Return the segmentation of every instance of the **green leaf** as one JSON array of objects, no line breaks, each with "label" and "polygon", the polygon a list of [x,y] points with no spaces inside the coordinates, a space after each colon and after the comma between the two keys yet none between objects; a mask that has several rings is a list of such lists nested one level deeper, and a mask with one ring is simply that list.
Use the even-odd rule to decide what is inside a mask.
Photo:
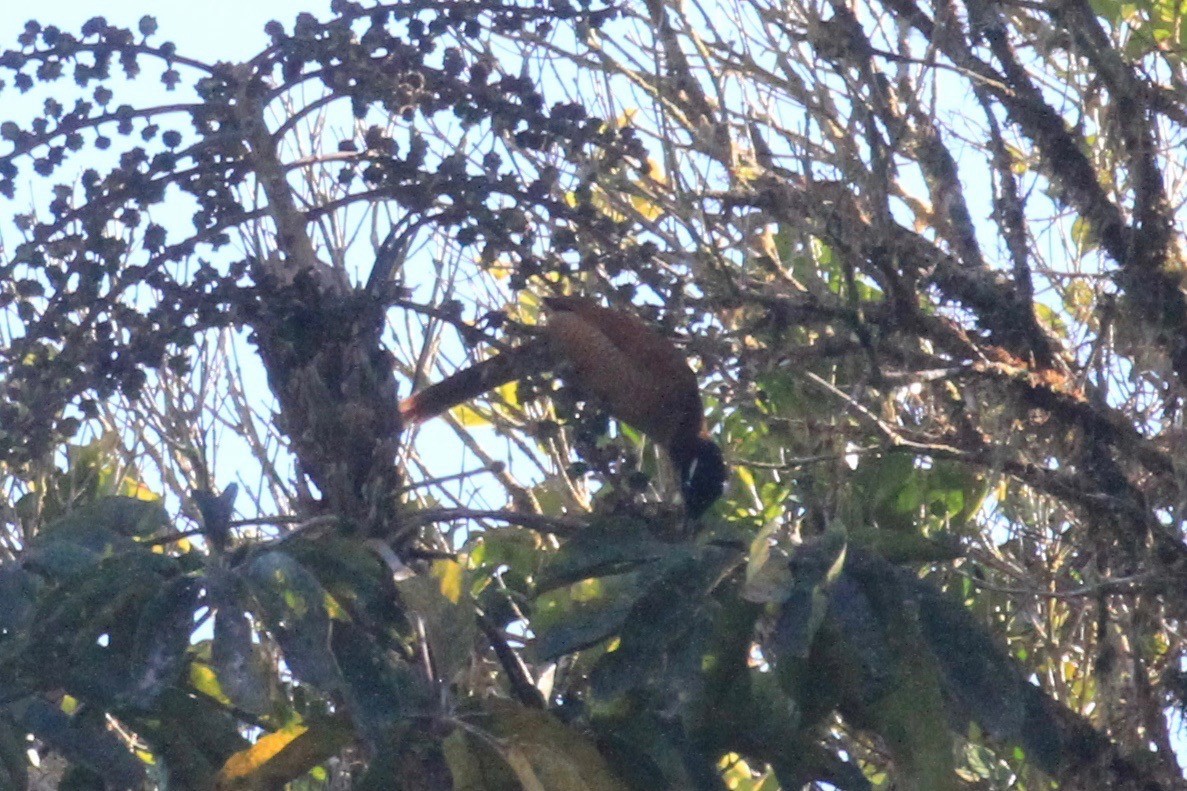
[{"label": "green leaf", "polygon": [[844,642],[848,658],[857,665],[858,671],[856,694],[863,702],[885,695],[892,676],[892,654],[886,638],[884,619],[874,608],[862,585],[850,574],[843,573],[830,590],[830,599],[827,620],[836,630]]},{"label": "green leaf", "polygon": [[580,582],[568,588],[549,591],[537,599],[531,620],[532,629],[535,635],[531,645],[533,657],[538,661],[549,661],[599,643],[617,633],[640,597],[646,593],[647,588],[640,583],[641,575],[636,572]]},{"label": "green leaf", "polygon": [[627,791],[625,787],[612,771],[596,747],[590,740],[564,725],[545,711],[526,708],[507,700],[492,697],[483,701],[487,716],[479,719],[480,725],[491,733],[504,760],[517,777],[522,788],[540,791]]},{"label": "green leaf", "polygon": [[[154,741],[170,739],[179,733],[185,733],[193,745],[212,766],[220,766],[232,754],[248,745],[239,730],[239,723],[221,704],[207,697],[191,694],[176,688],[170,688],[163,693],[154,713],[160,717],[161,737]],[[137,727],[144,728],[146,721],[142,720]]]},{"label": "green leaf", "polygon": [[642,564],[650,564],[683,550],[675,545],[661,542],[650,533],[642,521],[626,518],[605,518],[592,523],[570,540],[551,558],[539,575],[537,590],[545,591],[585,579],[622,573]]},{"label": "green leaf", "polygon": [[355,624],[339,622],[333,630],[333,650],[344,680],[344,691],[350,705],[349,709],[362,734],[374,746],[389,740],[394,728],[406,725],[436,711],[434,694],[425,683],[423,675],[391,652],[385,650]]},{"label": "green leaf", "polygon": [[1113,23],[1123,22],[1125,18],[1122,11],[1125,5],[1121,0],[1090,0],[1090,6],[1095,13],[1105,19]]},{"label": "green leaf", "polygon": [[191,722],[181,722],[170,720],[162,725],[138,723],[138,733],[152,744],[154,758],[168,768],[170,787],[212,789],[219,764],[212,762],[209,756],[205,754],[197,740],[198,726]]},{"label": "green leaf", "polygon": [[54,581],[62,581],[82,573],[107,557],[132,550],[136,547],[131,540],[103,530],[94,529],[85,536],[77,535],[59,540],[39,537],[32,543],[24,559],[25,567]]},{"label": "green leaf", "polygon": [[[461,598],[460,579],[451,579],[453,572],[460,571],[460,564],[451,561],[447,564],[434,564],[434,573],[417,575],[396,584],[401,598],[423,623],[437,678],[450,685],[468,668],[478,631],[475,608],[469,597]],[[442,590],[453,592],[455,588],[459,599],[455,603]]]},{"label": "green leaf", "polygon": [[134,551],[105,558],[58,586],[47,591],[40,599],[19,662],[31,676],[53,679],[83,700],[91,696],[112,705],[128,693],[136,632],[143,608],[158,594],[166,578],[177,577],[177,563],[172,558],[142,549]]},{"label": "green leaf", "polygon": [[35,602],[40,585],[38,578],[14,562],[0,565],[0,641],[12,638],[24,631],[33,615]]},{"label": "green leaf", "polygon": [[782,548],[773,545],[772,536],[784,527],[779,521],[769,521],[758,533],[751,542],[747,560],[746,572],[742,595],[747,601],[764,604],[782,602],[786,597],[792,583],[790,567],[787,554]]},{"label": "green leaf", "polygon": [[215,610],[213,636],[211,647],[211,665],[222,693],[229,701],[242,710],[257,715],[265,713],[269,708],[269,673],[254,643],[250,620],[241,601],[240,580],[230,572],[212,569],[207,581],[207,595],[210,606]]},{"label": "green leaf", "polygon": [[396,629],[402,628],[405,623],[390,571],[386,565],[364,541],[355,538],[331,536],[312,540],[296,540],[286,543],[285,551],[314,576],[319,584],[332,598],[335,603],[350,613],[351,617],[371,625],[384,624]]},{"label": "green leaf", "polygon": [[807,657],[819,628],[823,622],[829,603],[829,592],[844,564],[848,547],[844,532],[831,530],[823,535],[807,541],[795,548],[787,562],[791,583],[783,598],[773,637],[773,643],[780,657],[803,659]]},{"label": "green leaf", "polygon": [[1068,327],[1063,315],[1051,307],[1041,302],[1034,302],[1035,315],[1042,324],[1062,340],[1066,340],[1069,336],[1069,332]]},{"label": "green leaf", "polygon": [[996,738],[1015,742],[1020,739],[1026,718],[1023,685],[1029,686],[1014,663],[994,642],[982,624],[977,621],[960,602],[938,591],[927,581],[917,583],[917,596],[922,633],[943,674],[947,690],[984,730]]},{"label": "green leaf", "polygon": [[119,536],[134,537],[150,536],[171,524],[167,513],[160,502],[120,496],[110,496],[101,498],[74,509],[46,525],[42,533],[59,538],[65,533],[87,535],[95,531],[105,531]]},{"label": "green leaf", "polygon": [[511,595],[529,596],[536,591],[536,583],[543,560],[549,554],[541,551],[543,547],[539,534],[518,528],[493,528],[485,531],[468,545],[475,565],[474,576],[479,587],[497,574],[502,584]]},{"label": "green leaf", "polygon": [[0,788],[11,789],[22,789],[28,787],[28,769],[29,763],[26,752],[28,746],[23,729],[18,730],[12,719],[5,714],[0,714]]},{"label": "green leaf", "polygon": [[115,788],[139,787],[144,781],[145,772],[143,763],[129,752],[115,734],[107,728],[104,720],[81,716],[69,717],[59,708],[40,698],[32,698],[13,705],[10,709],[21,726],[50,745],[72,763],[79,764],[97,773]]},{"label": "green leaf", "polygon": [[502,757],[491,742],[459,728],[449,735],[442,743],[442,751],[450,772],[453,784],[453,791],[499,791],[517,788],[517,781],[513,770]]},{"label": "green leaf", "polygon": [[245,577],[259,606],[259,613],[284,654],[285,662],[296,678],[325,692],[332,692],[340,687],[341,677],[330,648],[330,618],[326,605],[326,593],[314,576],[288,554],[273,550],[259,555],[247,567]]},{"label": "green leaf", "polygon": [[721,561],[691,556],[666,561],[662,573],[646,581],[644,594],[638,597],[620,631],[618,646],[601,657],[591,675],[591,689],[595,701],[606,704],[633,690],[646,690],[664,700],[669,694],[684,700],[702,685],[702,663],[718,606],[708,595],[719,579],[722,571]]},{"label": "green leaf", "polygon": [[832,787],[849,791],[870,791],[874,788],[859,766],[838,756],[816,743],[797,744],[793,754],[773,763],[774,772],[781,788],[800,788],[810,782],[825,783]]},{"label": "green leaf", "polygon": [[670,717],[659,717],[652,708],[623,706],[600,709],[594,720],[602,747],[611,763],[633,789],[720,789],[720,779],[715,768],[695,751],[679,722]]},{"label": "green leaf", "polygon": [[[846,646],[860,645],[874,635],[880,634],[885,646],[887,660],[880,669],[853,662],[850,655],[849,674],[859,676],[859,684],[848,684],[840,705],[842,715],[865,724],[885,739],[905,788],[956,789],[954,754],[940,666],[931,650],[912,602],[918,581],[870,553],[855,552],[844,571],[860,588],[879,627],[867,635],[847,634]],[[886,673],[887,679],[884,684],[873,683],[872,673]]]},{"label": "green leaf", "polygon": [[909,640],[900,643],[901,651],[894,662],[897,672],[888,694],[873,706],[876,730],[886,739],[898,770],[904,787],[941,791],[958,788],[953,755],[953,744],[934,661],[925,654],[920,654],[918,646],[912,647]]},{"label": "green leaf", "polygon": [[1082,217],[1077,216],[1073,221],[1071,229],[1071,238],[1076,247],[1076,256],[1084,256],[1099,247],[1099,243],[1091,222]]},{"label": "green leaf", "polygon": [[879,458],[865,457],[853,476],[853,489],[849,501],[853,515],[846,521],[857,525],[873,524],[883,529],[907,533],[928,534],[960,525],[975,514],[980,507],[988,486],[980,474],[959,463],[942,460],[929,461],[925,465],[910,454],[894,453]]},{"label": "green leaf", "polygon": [[192,577],[179,577],[164,584],[141,611],[133,645],[131,670],[135,677],[134,686],[130,693],[135,695],[137,705],[146,705],[158,696],[166,687],[175,683],[180,672],[194,626],[194,614],[202,584]]},{"label": "green leaf", "polygon": [[190,789],[212,789],[216,772],[229,756],[249,745],[238,731],[238,724],[219,703],[207,696],[190,694],[174,687],[165,690],[152,711],[129,717],[129,724],[136,733],[150,744],[153,755],[161,765],[167,767],[170,787]]},{"label": "green leaf", "polygon": [[78,765],[69,765],[63,773],[57,791],[107,791],[108,786],[102,775],[95,771],[86,767]]}]

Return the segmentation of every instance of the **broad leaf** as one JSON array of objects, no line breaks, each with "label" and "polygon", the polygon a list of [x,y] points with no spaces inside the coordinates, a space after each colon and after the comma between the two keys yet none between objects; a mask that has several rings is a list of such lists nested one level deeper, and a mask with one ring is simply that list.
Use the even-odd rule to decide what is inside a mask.
[{"label": "broad leaf", "polygon": [[16,563],[7,563],[0,566],[0,641],[13,638],[25,630],[33,615],[36,596],[40,587],[39,579]]},{"label": "broad leaf", "polygon": [[453,683],[457,675],[468,667],[477,635],[476,611],[469,597],[461,598],[461,564],[451,561],[435,563],[430,574],[420,574],[395,584],[400,596],[412,614],[422,622],[427,638],[435,675],[444,683]]},{"label": "broad leaf", "polygon": [[211,645],[211,665],[221,692],[230,702],[242,710],[256,715],[265,713],[269,707],[269,675],[254,642],[250,620],[241,600],[240,580],[231,573],[213,569],[208,579],[207,594],[210,605],[215,610],[213,637]]},{"label": "broad leaf", "polygon": [[60,708],[40,698],[32,698],[15,705],[10,709],[21,726],[49,744],[69,761],[84,766],[97,773],[115,788],[139,788],[144,779],[144,765],[125,746],[101,718],[97,720],[87,717],[66,715]]},{"label": "broad leaf", "polygon": [[13,721],[6,713],[0,712],[0,788],[11,789],[23,789],[28,787],[28,763],[27,752],[28,746],[23,729],[18,729]]},{"label": "broad leaf", "polygon": [[383,647],[355,624],[337,623],[333,635],[333,650],[344,681],[343,690],[349,705],[349,711],[361,734],[374,746],[390,738],[394,729],[417,721],[437,711],[436,698],[425,682],[423,674]]},{"label": "broad leaf", "polygon": [[128,692],[136,696],[135,704],[147,705],[168,686],[177,681],[194,626],[195,610],[202,584],[196,578],[181,577],[164,584],[141,611],[132,651],[133,688]]},{"label": "broad leaf", "polygon": [[218,773],[216,789],[263,789],[278,788],[302,776],[337,753],[353,739],[353,730],[341,719],[325,719],[307,724],[294,724],[261,736],[252,746],[231,756]]},{"label": "broad leaf", "polygon": [[535,637],[531,645],[534,657],[540,661],[548,661],[596,644],[617,633],[640,597],[646,593],[648,576],[638,573],[632,573],[599,578],[580,582],[566,588],[549,591],[536,600],[531,623]]},{"label": "broad leaf", "polygon": [[44,527],[43,535],[60,538],[65,534],[87,535],[93,531],[106,531],[120,536],[133,537],[149,536],[171,524],[167,513],[159,501],[119,496],[104,497],[72,510]]},{"label": "broad leaf", "polygon": [[609,518],[591,523],[571,539],[551,558],[539,575],[538,590],[543,591],[589,578],[621,573],[637,566],[656,562],[676,552],[687,551],[682,547],[660,541],[647,531],[646,525],[638,520]]},{"label": "broad leaf", "polygon": [[326,593],[316,579],[300,564],[290,556],[280,551],[270,551],[256,557],[246,569],[245,577],[259,605],[259,611],[268,629],[282,649],[285,661],[296,679],[329,693],[339,688],[341,677],[330,648],[330,618],[326,605]]},{"label": "broad leaf", "polygon": [[593,743],[575,731],[565,726],[548,713],[535,709],[529,709],[499,698],[490,698],[483,704],[488,716],[479,719],[479,725],[491,733],[503,758],[514,773],[523,789],[537,789],[541,791],[625,791],[625,787],[612,771]]}]

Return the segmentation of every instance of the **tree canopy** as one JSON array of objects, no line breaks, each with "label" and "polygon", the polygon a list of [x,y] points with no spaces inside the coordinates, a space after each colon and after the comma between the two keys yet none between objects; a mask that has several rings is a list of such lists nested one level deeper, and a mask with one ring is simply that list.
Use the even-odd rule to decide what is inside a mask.
[{"label": "tree canopy", "polygon": [[[1182,220],[1187,83],[1180,9],[1164,3],[722,0],[334,2],[327,11],[268,24],[268,46],[244,61],[210,63],[165,41],[148,15],[132,30],[96,17],[74,32],[34,20],[0,57],[0,193],[8,210],[0,242],[0,475],[0,786],[82,788],[673,789],[1182,788],[1174,735],[1187,693],[1181,620],[1187,610],[1183,404],[1187,383],[1187,298]],[[547,296],[581,293],[641,317],[680,346],[696,367],[713,432],[732,470],[728,494],[700,520],[686,521],[662,453],[559,376],[528,376],[417,428],[401,424],[400,396],[533,337]]]}]

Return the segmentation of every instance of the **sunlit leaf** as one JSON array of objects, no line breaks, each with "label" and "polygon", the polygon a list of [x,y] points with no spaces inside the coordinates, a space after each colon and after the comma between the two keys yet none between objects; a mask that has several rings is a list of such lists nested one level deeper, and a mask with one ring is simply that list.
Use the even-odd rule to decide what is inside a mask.
[{"label": "sunlit leaf", "polygon": [[512,769],[523,788],[535,791],[625,791],[624,787],[591,741],[562,724],[548,713],[523,707],[506,700],[491,698],[483,705],[489,716],[478,721],[494,735],[503,758]]},{"label": "sunlit leaf", "polygon": [[553,590],[541,595],[537,600],[531,624],[536,636],[531,645],[534,656],[541,661],[547,661],[591,646],[608,638],[619,630],[636,602],[646,589],[639,587],[639,577],[635,573],[598,578],[595,584],[575,583],[576,592],[571,588]]},{"label": "sunlit leaf", "polygon": [[217,775],[216,788],[220,791],[231,791],[235,789],[264,789],[277,788],[304,775],[335,754],[350,741],[353,734],[349,726],[339,719],[325,719],[307,724],[294,724],[262,736],[250,747],[229,757]]},{"label": "sunlit leaf", "polygon": [[438,579],[441,594],[452,604],[458,604],[463,590],[464,566],[456,560],[435,560],[432,565],[432,575]]}]

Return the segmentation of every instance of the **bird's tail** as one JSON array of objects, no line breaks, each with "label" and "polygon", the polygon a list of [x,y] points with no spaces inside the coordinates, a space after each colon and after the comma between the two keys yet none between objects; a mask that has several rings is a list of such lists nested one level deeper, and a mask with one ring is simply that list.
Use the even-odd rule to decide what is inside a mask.
[{"label": "bird's tail", "polygon": [[548,349],[543,339],[534,339],[468,367],[411,395],[400,403],[400,415],[405,424],[416,424],[436,417],[454,407],[510,382],[545,369],[548,364]]}]

